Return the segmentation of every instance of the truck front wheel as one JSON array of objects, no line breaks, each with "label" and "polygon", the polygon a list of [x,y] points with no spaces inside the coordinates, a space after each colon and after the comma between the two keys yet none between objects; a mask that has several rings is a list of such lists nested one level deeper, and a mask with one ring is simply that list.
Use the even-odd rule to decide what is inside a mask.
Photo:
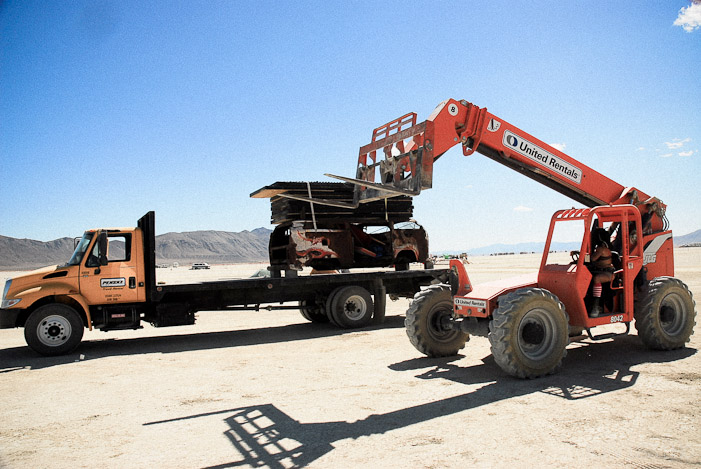
[{"label": "truck front wheel", "polygon": [[70,352],[76,348],[82,339],[84,328],[83,323],[78,313],[69,306],[61,304],[49,304],[40,307],[31,313],[26,322],[24,330],[25,339],[30,348],[43,355],[50,356],[65,354]]},{"label": "truck front wheel", "polygon": [[561,302],[549,291],[537,288],[523,288],[499,297],[499,305],[493,314],[493,318],[489,325],[489,337],[492,354],[496,362],[506,373],[519,378],[534,378],[556,372],[561,366],[568,343],[568,317]]}]

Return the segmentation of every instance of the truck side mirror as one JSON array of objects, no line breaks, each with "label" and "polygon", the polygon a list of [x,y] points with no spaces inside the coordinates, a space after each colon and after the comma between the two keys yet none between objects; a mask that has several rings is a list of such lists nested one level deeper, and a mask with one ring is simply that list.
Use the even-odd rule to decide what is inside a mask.
[{"label": "truck side mirror", "polygon": [[107,253],[108,247],[108,242],[106,233],[103,232],[99,234],[98,241],[98,259],[100,266],[106,266],[108,263]]}]

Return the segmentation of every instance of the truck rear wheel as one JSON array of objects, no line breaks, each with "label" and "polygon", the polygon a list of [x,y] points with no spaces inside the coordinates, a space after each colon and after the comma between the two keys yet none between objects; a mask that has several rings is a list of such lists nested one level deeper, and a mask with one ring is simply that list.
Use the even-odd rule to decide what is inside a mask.
[{"label": "truck rear wheel", "polygon": [[341,327],[336,321],[332,313],[332,304],[336,294],[345,287],[338,287],[330,293],[326,299],[325,303],[325,307],[324,311],[327,316],[327,318],[331,324],[337,327]]},{"label": "truck rear wheel", "polygon": [[568,317],[561,302],[549,291],[537,288],[523,288],[499,297],[499,306],[495,311],[489,325],[489,337],[492,354],[496,362],[506,373],[519,378],[534,378],[556,372],[561,367],[568,343]]},{"label": "truck rear wheel", "polygon": [[24,333],[27,344],[34,350],[43,355],[49,356],[65,354],[70,352],[76,348],[82,339],[84,326],[79,314],[71,307],[61,304],[50,304],[40,307],[30,314],[25,324]]},{"label": "truck rear wheel", "polygon": [[642,341],[647,347],[657,350],[671,350],[681,348],[690,340],[695,323],[695,303],[691,293],[686,285],[678,279],[671,277],[659,277],[650,281],[647,293],[643,299],[635,307],[635,326]]},{"label": "truck rear wheel", "polygon": [[336,290],[333,296],[328,303],[331,307],[327,312],[333,319],[333,323],[342,328],[358,328],[366,326],[370,323],[374,309],[372,298],[369,292],[364,288],[356,286],[346,286]]},{"label": "truck rear wheel", "polygon": [[449,287],[445,285],[434,285],[417,293],[412,301],[406,314],[405,323],[406,332],[413,346],[420,352],[430,357],[437,357],[454,356],[464,347],[469,338],[468,334],[458,330],[446,328],[444,324],[446,319],[452,317],[453,311],[453,303]]},{"label": "truck rear wheel", "polygon": [[304,318],[311,322],[318,323],[328,323],[329,319],[322,307],[313,302],[305,300],[299,301],[300,312]]}]

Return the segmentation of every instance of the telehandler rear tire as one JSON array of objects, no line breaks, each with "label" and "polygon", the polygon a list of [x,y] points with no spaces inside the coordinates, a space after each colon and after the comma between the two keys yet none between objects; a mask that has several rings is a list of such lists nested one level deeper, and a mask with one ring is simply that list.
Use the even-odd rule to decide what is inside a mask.
[{"label": "telehandler rear tire", "polygon": [[453,329],[444,328],[444,319],[453,316],[453,303],[449,285],[434,285],[417,293],[412,301],[406,314],[405,323],[406,332],[413,346],[420,352],[430,357],[443,357],[457,355],[458,351],[464,348],[466,343],[469,339],[469,334]]},{"label": "telehandler rear tire", "polygon": [[657,350],[671,350],[684,347],[690,340],[695,324],[695,303],[692,295],[687,286],[678,279],[671,277],[658,277],[649,282],[648,290],[644,298],[636,304],[635,313],[635,326],[642,341],[647,347]]},{"label": "telehandler rear tire", "polygon": [[553,373],[559,370],[566,353],[566,347],[569,343],[568,330],[568,317],[563,305],[556,296],[547,290],[536,288],[522,288],[499,297],[498,306],[489,325],[489,337],[492,354],[497,364],[509,375],[520,378],[534,378]]},{"label": "telehandler rear tire", "polygon": [[25,339],[30,348],[42,355],[51,356],[66,354],[75,349],[81,342],[84,330],[84,324],[78,313],[72,307],[62,304],[55,303],[42,306],[30,314],[26,321],[24,328]]}]

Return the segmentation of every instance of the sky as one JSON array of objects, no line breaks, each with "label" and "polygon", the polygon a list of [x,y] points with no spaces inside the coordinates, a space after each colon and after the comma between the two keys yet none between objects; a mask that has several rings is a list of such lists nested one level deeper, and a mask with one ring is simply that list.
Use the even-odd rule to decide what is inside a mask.
[{"label": "sky", "polygon": [[[633,186],[664,201],[675,236],[701,230],[701,2],[681,1],[382,1],[166,1],[0,1],[0,235],[48,241],[98,227],[133,226],[146,211],[156,210],[156,233],[204,230],[240,231],[271,226],[269,199],[250,199],[251,192],[277,181],[331,181],[324,173],[354,176],[359,146],[369,143],[373,129],[411,111],[424,121],[441,101],[452,98],[477,104],[626,187]],[[431,250],[465,250],[497,243],[544,241],[553,212],[579,204],[476,153],[466,158],[457,146],[435,163],[433,187],[414,199],[414,216],[430,234]]]}]

